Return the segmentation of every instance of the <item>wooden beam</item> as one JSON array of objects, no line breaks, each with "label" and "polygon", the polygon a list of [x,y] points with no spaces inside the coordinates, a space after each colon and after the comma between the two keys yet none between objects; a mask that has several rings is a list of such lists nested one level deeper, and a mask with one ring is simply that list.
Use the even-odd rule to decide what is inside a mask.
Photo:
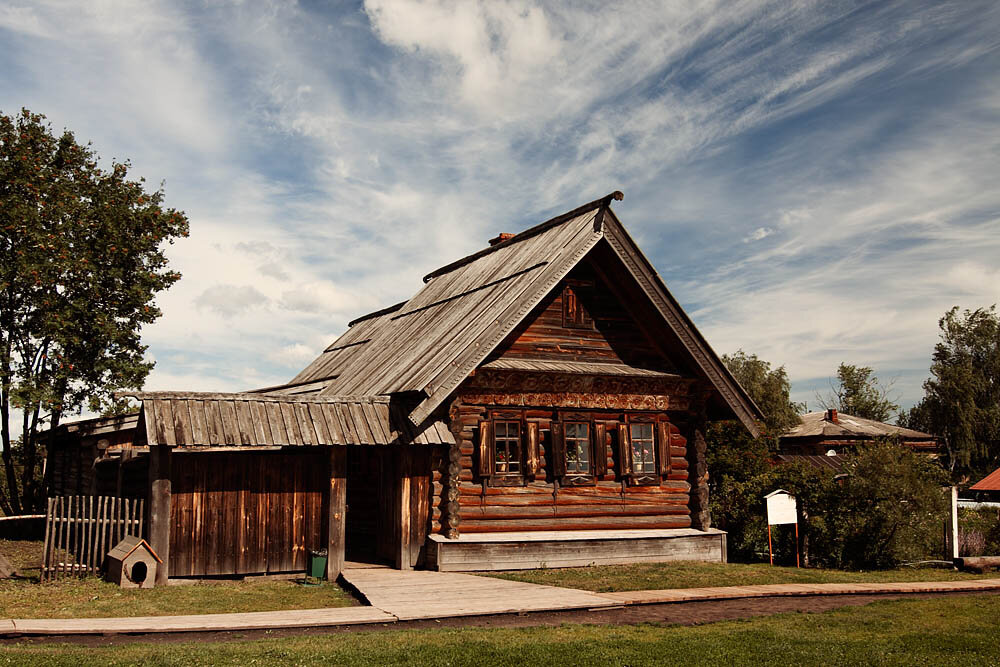
[{"label": "wooden beam", "polygon": [[410,522],[411,516],[410,497],[411,493],[410,484],[411,469],[409,448],[405,446],[399,446],[396,452],[396,465],[398,472],[396,479],[394,523],[397,547],[395,557],[395,569],[406,570],[412,569],[410,547]]},{"label": "wooden beam", "polygon": [[155,585],[162,586],[167,584],[169,575],[170,547],[171,489],[171,447],[159,445],[149,447],[149,541],[150,545],[163,562],[157,567]]},{"label": "wooden beam", "polygon": [[332,446],[330,450],[329,465],[329,473],[328,504],[329,510],[327,532],[328,537],[327,542],[328,555],[326,577],[328,581],[335,581],[339,576],[343,568],[345,557],[346,495],[346,477],[347,473],[346,454],[346,446]]}]

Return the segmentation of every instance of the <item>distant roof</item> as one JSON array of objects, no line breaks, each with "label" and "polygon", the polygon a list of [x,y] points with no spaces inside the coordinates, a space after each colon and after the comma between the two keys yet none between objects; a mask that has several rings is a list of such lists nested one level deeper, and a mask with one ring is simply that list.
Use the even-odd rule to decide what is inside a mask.
[{"label": "distant roof", "polygon": [[981,480],[970,487],[970,490],[983,491],[1000,491],[1000,468],[998,468]]},{"label": "distant roof", "polygon": [[780,454],[775,458],[782,463],[788,463],[801,462],[813,468],[824,470],[831,470],[835,472],[839,472],[843,470],[847,457],[841,454],[827,455],[785,454]]},{"label": "distant roof", "polygon": [[[713,386],[723,405],[755,434],[760,412],[705,341],[610,209],[610,202],[623,196],[617,191],[522,232],[425,275],[425,285],[412,299],[354,321],[346,333],[286,385],[257,390],[273,394],[358,395],[372,396],[406,393],[417,398],[409,417],[415,424],[424,421],[559,283],[597,245],[605,241],[663,318],[663,326],[673,332],[697,372]],[[639,369],[617,368],[619,374],[639,374]]]},{"label": "distant roof", "polygon": [[801,416],[801,423],[785,432],[781,439],[794,438],[812,438],[817,437],[855,439],[868,439],[878,437],[896,436],[913,441],[936,441],[935,435],[842,413],[837,414],[837,424],[828,419],[828,411],[806,413]]},{"label": "distant roof", "polygon": [[453,435],[444,423],[433,421],[417,427],[406,418],[407,413],[387,397],[303,397],[246,393],[157,392],[129,393],[143,403],[138,424],[149,445],[165,445],[173,447],[250,446],[374,445],[454,443]]}]

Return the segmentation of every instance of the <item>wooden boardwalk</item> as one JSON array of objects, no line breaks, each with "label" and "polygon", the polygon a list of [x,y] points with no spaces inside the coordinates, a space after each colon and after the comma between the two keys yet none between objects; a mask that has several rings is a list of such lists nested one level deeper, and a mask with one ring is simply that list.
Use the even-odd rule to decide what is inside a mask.
[{"label": "wooden boardwalk", "polygon": [[40,635],[146,633],[253,630],[386,623],[409,620],[496,614],[583,609],[604,609],[632,605],[793,596],[862,595],[1000,591],[1000,578],[958,581],[893,583],[795,584],[636,591],[602,594],[463,574],[396,570],[385,568],[345,569],[344,576],[373,606],[242,613],[118,618],[44,619],[0,619],[0,635]]},{"label": "wooden boardwalk", "polygon": [[0,634],[43,635],[145,633],[219,631],[317,627],[373,623],[390,623],[396,620],[393,616],[373,607],[334,608],[219,614],[109,618],[50,619],[26,619],[0,620]]},{"label": "wooden boardwalk", "polygon": [[578,609],[592,609],[619,606],[623,603],[590,592],[465,574],[424,571],[402,571],[387,569],[345,569],[342,575],[370,604],[391,614],[400,620],[409,620],[464,616]]},{"label": "wooden boardwalk", "polygon": [[833,583],[811,584],[779,584],[752,586],[712,587],[681,589],[650,590],[603,593],[598,595],[627,605],[650,604],[769,597],[876,594],[905,594],[939,592],[967,592],[1000,590],[1000,578],[975,580],[891,583]]}]

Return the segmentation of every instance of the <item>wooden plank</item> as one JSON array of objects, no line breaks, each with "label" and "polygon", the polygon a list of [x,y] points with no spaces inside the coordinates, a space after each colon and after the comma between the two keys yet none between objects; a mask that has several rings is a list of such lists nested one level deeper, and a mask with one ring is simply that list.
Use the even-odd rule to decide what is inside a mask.
[{"label": "wooden plank", "polygon": [[283,421],[280,404],[272,402],[261,405],[266,407],[267,416],[273,443],[277,445],[285,445],[289,444],[288,436]]},{"label": "wooden plank", "polygon": [[235,405],[233,401],[227,400],[221,400],[217,403],[221,414],[222,440],[222,444],[242,444],[242,440],[239,433]]},{"label": "wooden plank", "polygon": [[292,407],[301,436],[303,445],[311,445],[316,444],[315,432],[306,406],[300,403],[292,403]]},{"label": "wooden plank", "polygon": [[205,403],[201,400],[190,400],[188,404],[189,413],[191,421],[191,444],[205,445],[209,444],[209,438],[207,432],[205,413]]},{"label": "wooden plank", "polygon": [[257,439],[250,409],[249,401],[235,401],[235,405],[239,431],[242,443],[249,445],[266,444]]},{"label": "wooden plank", "polygon": [[397,570],[411,570],[410,540],[411,501],[410,480],[411,470],[410,447],[401,447],[395,458],[398,472],[395,476],[395,494],[396,502],[393,520],[396,546],[395,555],[395,564]]},{"label": "wooden plank", "polygon": [[46,503],[46,515],[45,529],[43,543],[43,565],[40,574],[40,578],[43,582],[47,580],[48,570],[50,563],[51,531],[52,527],[52,511],[54,498],[49,497]]},{"label": "wooden plank", "polygon": [[156,446],[150,448],[149,461],[150,535],[150,545],[162,560],[156,572],[156,585],[166,585],[169,575],[170,549],[171,485],[171,452],[169,447]]},{"label": "wooden plank", "polygon": [[194,444],[188,402],[187,400],[178,399],[170,401],[173,414],[173,425],[177,444],[189,445]]},{"label": "wooden plank", "polygon": [[346,446],[334,446],[330,448],[329,461],[329,479],[327,492],[328,496],[327,503],[329,508],[327,530],[328,537],[327,542],[328,556],[326,576],[329,581],[336,581],[342,571],[345,558],[346,532],[346,491],[347,479]]},{"label": "wooden plank", "polygon": [[289,445],[299,445],[303,444],[302,436],[299,428],[298,421],[294,413],[294,409],[291,403],[280,403],[280,410]]},{"label": "wooden plank", "polygon": [[258,401],[250,402],[251,411],[254,423],[255,434],[258,444],[267,445],[274,444],[275,440],[272,436],[270,428],[270,419],[267,413],[266,404]]}]

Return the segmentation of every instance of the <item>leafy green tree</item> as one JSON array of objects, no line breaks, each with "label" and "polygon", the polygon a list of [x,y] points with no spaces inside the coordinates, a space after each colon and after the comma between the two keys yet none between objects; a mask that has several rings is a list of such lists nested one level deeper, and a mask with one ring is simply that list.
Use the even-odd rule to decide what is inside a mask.
[{"label": "leafy green tree", "polygon": [[820,397],[820,403],[826,408],[834,408],[841,412],[863,418],[885,423],[900,407],[887,397],[891,386],[884,384],[874,374],[872,368],[841,363],[837,370],[837,384],[834,388],[834,393],[826,398]]},{"label": "leafy green tree", "polygon": [[[87,407],[95,412],[119,410],[113,391],[141,387],[153,364],[145,360],[139,330],[160,316],[153,297],[180,278],[168,268],[162,245],[188,233],[188,221],[182,212],[162,206],[163,189],[148,192],[143,182],[128,179],[129,162],[114,162],[104,170],[90,145],[80,145],[68,130],[55,137],[43,116],[25,110],[11,116],[0,113],[0,426],[5,477],[0,492],[0,510],[9,515],[37,510],[45,500],[38,479],[40,429],[57,426],[63,415]],[[15,410],[20,413],[20,435],[15,438],[10,425]]]},{"label": "leafy green tree", "polygon": [[1000,320],[995,307],[960,311],[956,305],[939,320],[940,338],[934,349],[930,371],[932,376],[924,384],[925,395],[918,404],[900,417],[900,425],[929,432],[942,437],[947,455],[947,463],[956,478],[981,477],[1000,465]]},{"label": "leafy green tree", "polygon": [[764,424],[770,433],[779,435],[789,428],[800,423],[799,413],[805,410],[805,405],[790,400],[790,383],[783,365],[772,369],[771,364],[759,358],[754,354],[748,354],[741,349],[734,354],[722,356],[722,361],[760,409],[764,417]]}]

